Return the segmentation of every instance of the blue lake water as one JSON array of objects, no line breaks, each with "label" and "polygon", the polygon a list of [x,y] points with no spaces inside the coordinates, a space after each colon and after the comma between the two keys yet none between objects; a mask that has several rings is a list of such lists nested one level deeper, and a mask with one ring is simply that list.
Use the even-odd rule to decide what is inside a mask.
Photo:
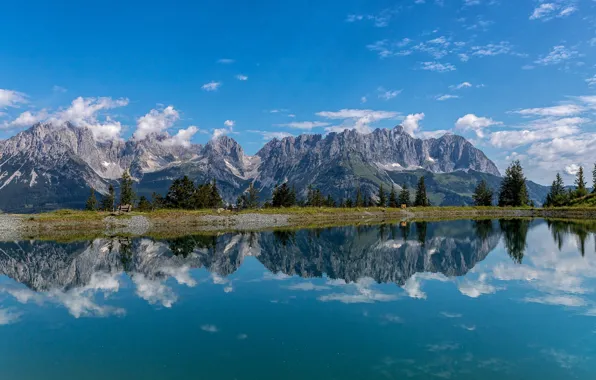
[{"label": "blue lake water", "polygon": [[254,233],[232,233],[213,236],[198,235],[169,239],[110,237],[67,243],[43,241],[0,242],[0,380],[42,379],[416,379],[596,379],[596,224],[522,220],[454,221]]}]

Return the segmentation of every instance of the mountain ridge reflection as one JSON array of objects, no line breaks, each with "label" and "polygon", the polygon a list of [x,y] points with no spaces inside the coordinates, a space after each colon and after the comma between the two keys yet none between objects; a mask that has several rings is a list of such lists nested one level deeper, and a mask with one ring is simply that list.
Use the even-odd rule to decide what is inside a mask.
[{"label": "mountain ridge reflection", "polygon": [[[404,288],[417,273],[432,273],[450,277],[464,276],[495,249],[502,238],[505,249],[515,264],[523,263],[528,231],[537,225],[544,224],[545,220],[511,219],[496,220],[461,220],[445,222],[418,222],[396,225],[389,224],[305,230],[281,230],[265,232],[228,233],[217,235],[194,235],[165,239],[114,237],[82,242],[66,243],[41,241],[0,242],[0,273],[25,286],[30,290],[10,288],[0,289],[22,299],[36,299],[36,293],[46,292],[67,305],[73,315],[105,313],[118,314],[119,310],[103,310],[92,302],[91,291],[116,292],[119,286],[118,276],[127,274],[136,288],[137,295],[150,303],[170,307],[178,298],[164,282],[172,278],[180,284],[193,287],[197,284],[189,271],[196,268],[205,268],[211,273],[214,281],[226,286],[225,292],[233,289],[227,278],[241,267],[246,257],[253,256],[271,273],[306,278],[326,277],[352,284],[367,277],[379,283],[393,283]],[[555,242],[559,247],[571,236],[576,236],[581,253],[585,256],[585,242],[596,230],[595,223],[571,223],[564,221],[546,221]]]}]

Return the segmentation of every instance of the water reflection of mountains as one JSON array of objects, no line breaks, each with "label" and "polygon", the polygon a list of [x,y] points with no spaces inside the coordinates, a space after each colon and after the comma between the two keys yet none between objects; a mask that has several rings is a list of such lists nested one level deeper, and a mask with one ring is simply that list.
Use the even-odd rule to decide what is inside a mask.
[{"label": "water reflection of mountains", "polygon": [[[40,241],[0,242],[0,272],[38,292],[56,289],[64,291],[89,284],[94,275],[127,272],[131,277],[140,276],[149,280],[162,280],[192,268],[204,268],[220,276],[231,275],[241,266],[245,257],[254,256],[271,272],[306,277],[326,276],[351,282],[368,276],[380,283],[404,284],[408,278],[419,272],[441,273],[447,276],[463,276],[492,251],[503,237],[506,249],[515,262],[522,263],[526,242],[526,234],[534,222],[523,220],[479,221],[461,220],[445,222],[421,222],[399,225],[365,226],[293,231],[280,231],[256,233],[232,233],[215,236],[196,235],[165,240],[157,240],[146,238],[131,239],[118,237],[96,239],[88,242],[66,243]],[[584,241],[594,229],[565,222],[548,222],[556,242],[561,242],[567,235],[573,235]]]}]

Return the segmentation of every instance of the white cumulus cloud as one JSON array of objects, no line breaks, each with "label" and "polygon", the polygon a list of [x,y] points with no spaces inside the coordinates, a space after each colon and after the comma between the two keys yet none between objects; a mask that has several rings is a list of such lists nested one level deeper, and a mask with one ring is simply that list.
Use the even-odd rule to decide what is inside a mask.
[{"label": "white cumulus cloud", "polygon": [[502,124],[502,123],[489,118],[483,117],[479,117],[473,114],[468,114],[456,120],[455,127],[456,129],[465,131],[470,130],[474,131],[479,138],[484,138],[484,129],[491,126],[496,125]]},{"label": "white cumulus cloud", "polygon": [[212,81],[203,85],[201,88],[205,91],[206,91],[210,92],[215,91],[221,86],[221,82]]},{"label": "white cumulus cloud", "polygon": [[137,140],[142,140],[151,134],[156,133],[162,133],[172,126],[179,118],[179,114],[177,110],[175,110],[173,106],[169,106],[162,110],[153,109],[148,113],[137,120],[137,128],[133,136]]}]

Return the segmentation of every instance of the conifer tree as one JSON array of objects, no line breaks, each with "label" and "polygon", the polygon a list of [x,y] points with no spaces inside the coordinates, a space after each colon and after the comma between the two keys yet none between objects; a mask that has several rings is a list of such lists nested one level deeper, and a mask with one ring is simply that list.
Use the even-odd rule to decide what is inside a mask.
[{"label": "conifer tree", "polygon": [[223,205],[223,201],[218,191],[217,186],[216,180],[217,179],[213,178],[209,190],[209,202],[208,207],[213,208],[218,208],[222,206]]},{"label": "conifer tree", "polygon": [[402,204],[407,206],[407,207],[411,206],[411,202],[410,193],[409,191],[406,183],[405,182],[402,186],[402,190],[400,192],[398,201],[400,208]]},{"label": "conifer tree", "polygon": [[545,207],[553,207],[562,206],[566,204],[568,199],[568,194],[565,189],[563,180],[559,173],[557,173],[556,177],[551,186],[550,191],[548,195],[544,204]]},{"label": "conifer tree", "polygon": [[474,205],[477,206],[491,206],[493,198],[493,190],[489,188],[485,180],[481,180],[475,190],[473,195]]},{"label": "conifer tree", "polygon": [[132,204],[135,198],[135,194],[133,188],[133,181],[128,171],[125,171],[122,176],[120,183],[120,205],[128,205]]},{"label": "conifer tree", "polygon": [[102,210],[107,211],[113,211],[114,207],[115,199],[115,192],[114,188],[112,184],[110,184],[108,190],[108,195],[104,196],[102,200],[101,207]]},{"label": "conifer tree", "polygon": [[97,200],[95,194],[95,189],[91,188],[90,191],[90,195],[86,202],[85,210],[90,211],[96,211],[97,209]]},{"label": "conifer tree", "polygon": [[364,205],[364,201],[361,190],[360,186],[358,186],[356,194],[355,207],[363,207]]},{"label": "conifer tree", "polygon": [[379,190],[378,197],[378,201],[377,206],[380,207],[386,207],[387,205],[387,199],[386,194],[383,188],[383,184],[381,184]]},{"label": "conifer tree", "polygon": [[578,198],[586,196],[588,193],[586,187],[586,180],[585,182],[583,167],[580,166],[577,175],[575,182],[576,187],[575,196]]},{"label": "conifer tree", "polygon": [[388,205],[392,208],[396,208],[398,207],[398,203],[397,196],[395,189],[395,186],[392,186],[391,191],[389,195]]},{"label": "conifer tree", "polygon": [[417,187],[414,206],[419,207],[426,207],[430,205],[430,203],[427,196],[425,182],[425,178],[423,175],[419,180]]},{"label": "conifer tree", "polygon": [[151,211],[152,207],[151,203],[149,201],[145,196],[141,196],[139,199],[139,201],[137,207],[138,211],[143,212],[147,212]]},{"label": "conifer tree", "polygon": [[517,207],[529,205],[529,199],[526,181],[520,161],[516,159],[507,169],[501,184],[498,203],[499,207]]},{"label": "conifer tree", "polygon": [[592,174],[593,178],[592,193],[596,193],[596,164],[595,162]]},{"label": "conifer tree", "polygon": [[165,205],[165,201],[164,197],[160,194],[156,192],[153,192],[151,196],[152,200],[151,201],[152,206],[152,210],[162,209]]}]

